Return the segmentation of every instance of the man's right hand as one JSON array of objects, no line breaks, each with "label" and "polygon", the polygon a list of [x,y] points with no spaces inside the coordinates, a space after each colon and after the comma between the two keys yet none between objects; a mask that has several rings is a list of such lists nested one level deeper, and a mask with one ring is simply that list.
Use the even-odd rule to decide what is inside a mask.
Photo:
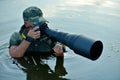
[{"label": "man's right hand", "polygon": [[40,38],[40,34],[41,35],[39,30],[38,32],[39,27],[38,26],[34,28],[29,30],[27,36],[29,36],[33,38],[33,39],[37,39]]}]

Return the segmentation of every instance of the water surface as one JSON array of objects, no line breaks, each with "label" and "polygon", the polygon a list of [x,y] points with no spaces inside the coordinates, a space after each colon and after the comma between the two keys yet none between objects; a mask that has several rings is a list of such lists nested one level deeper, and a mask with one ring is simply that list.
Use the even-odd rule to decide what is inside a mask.
[{"label": "water surface", "polygon": [[[56,0],[58,1],[52,0],[4,0],[0,0],[0,27],[0,36],[1,34],[0,41],[0,80],[27,80],[27,74],[22,70],[15,64],[13,64],[13,60],[10,58],[8,50],[8,44],[10,36],[14,31],[18,31],[23,23],[22,16],[22,11],[26,8],[30,6],[36,6],[42,9],[44,16],[49,22],[49,27],[52,29],[57,29],[61,31],[70,33],[75,34],[83,34],[96,39],[101,39],[99,40],[103,41],[104,47],[103,52],[101,56],[98,60],[94,61],[92,61],[76,54],[74,54],[74,52],[68,48],[67,49],[68,53],[65,53],[64,64],[66,70],[67,70],[68,74],[58,79],[67,80],[67,79],[74,80],[120,80],[120,36],[119,38],[120,32],[120,2],[119,0]],[[44,60],[45,64],[48,64],[49,68],[54,71],[55,62],[55,58],[53,58],[48,60]],[[38,77],[36,73],[37,79],[40,79],[40,74]],[[35,75],[31,73],[31,77]]]}]

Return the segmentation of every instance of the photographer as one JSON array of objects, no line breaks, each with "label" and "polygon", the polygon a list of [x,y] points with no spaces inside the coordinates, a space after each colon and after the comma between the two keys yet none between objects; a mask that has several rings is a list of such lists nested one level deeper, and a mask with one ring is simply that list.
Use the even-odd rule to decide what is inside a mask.
[{"label": "photographer", "polygon": [[[57,57],[57,59],[65,57],[64,56],[63,45],[57,44],[57,42],[46,35],[45,34],[45,33],[40,30],[39,31],[40,26],[36,24],[40,23],[44,23],[47,24],[47,21],[43,18],[43,14],[41,10],[39,8],[35,7],[30,7],[26,9],[23,12],[24,25],[22,26],[20,31],[18,32],[13,33],[10,39],[9,48],[9,52],[12,58],[19,58],[32,56],[32,60],[35,56],[50,56],[52,55]],[[64,70],[63,63],[63,62],[60,64],[63,68]],[[57,61],[59,61],[58,59]],[[47,25],[46,26],[47,28]]]},{"label": "photographer", "polygon": [[[51,41],[46,38],[48,36],[42,35],[41,35],[40,31],[35,31],[40,27],[38,26],[37,26],[34,28],[31,27],[37,23],[37,21],[42,22],[48,22],[43,18],[43,14],[42,11],[38,8],[34,7],[30,7],[28,8],[25,10],[24,10],[23,14],[24,24],[21,29],[20,32],[21,33],[15,33],[11,36],[10,43],[10,47],[9,49],[11,57],[18,58],[18,57],[22,57],[24,56],[26,51],[39,52],[47,52],[51,51],[51,49],[52,41]],[[56,44],[53,49],[55,53],[56,56],[63,56],[63,52],[62,47],[61,45]],[[39,40],[35,40],[39,38],[42,38],[38,41]],[[38,47],[38,51],[37,49]]]}]

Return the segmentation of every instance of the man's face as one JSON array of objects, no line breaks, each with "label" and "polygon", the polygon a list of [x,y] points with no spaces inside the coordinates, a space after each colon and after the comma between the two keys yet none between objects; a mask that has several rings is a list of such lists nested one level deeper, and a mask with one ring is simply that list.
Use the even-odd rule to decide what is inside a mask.
[{"label": "man's face", "polygon": [[31,22],[25,21],[25,26],[28,27],[32,27],[34,25],[33,22]]},{"label": "man's face", "polygon": [[[27,21],[25,22],[25,26],[27,29],[28,32],[30,29],[33,29],[34,27],[39,27],[39,26],[37,26],[35,23],[32,22],[29,22]],[[36,26],[35,26],[36,25]],[[34,27],[33,27],[34,26]]]}]

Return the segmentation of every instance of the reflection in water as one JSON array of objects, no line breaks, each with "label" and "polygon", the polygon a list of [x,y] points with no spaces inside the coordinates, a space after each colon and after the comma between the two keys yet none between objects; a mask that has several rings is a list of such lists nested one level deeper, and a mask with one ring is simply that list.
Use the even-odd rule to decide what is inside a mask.
[{"label": "reflection in water", "polygon": [[18,59],[13,59],[13,62],[22,70],[26,73],[27,80],[69,80],[65,78],[62,78],[63,75],[64,77],[67,73],[65,67],[63,65],[63,59],[65,58],[61,57],[57,57],[56,63],[55,70],[52,70],[49,66],[48,64],[44,63],[45,62],[41,60],[44,58],[48,59],[46,57],[36,56],[30,56],[28,57],[26,59],[26,57]]}]

